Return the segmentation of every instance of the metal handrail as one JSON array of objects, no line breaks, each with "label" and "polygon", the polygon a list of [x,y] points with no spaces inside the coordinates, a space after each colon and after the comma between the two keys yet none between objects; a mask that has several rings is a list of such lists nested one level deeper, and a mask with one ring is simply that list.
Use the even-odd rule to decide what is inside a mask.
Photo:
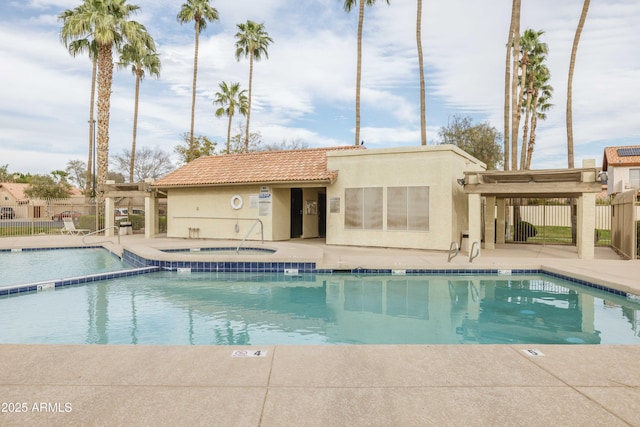
[{"label": "metal handrail", "polygon": [[[479,243],[478,241],[474,241],[472,245],[471,250],[469,254],[469,260],[470,264],[478,255],[479,257],[480,250]],[[475,255],[474,252],[474,247],[475,249]]]},{"label": "metal handrail", "polygon": [[261,220],[259,219],[255,219],[255,221],[240,243],[236,249],[236,253],[239,254],[239,251],[241,247],[244,243],[257,224],[260,223],[260,227],[261,237],[262,243],[264,243],[263,228],[263,224]]},{"label": "metal handrail", "polygon": [[[118,245],[120,245],[120,238],[119,227],[117,226],[110,226],[87,234],[83,236],[82,242],[86,244],[85,238],[96,234],[107,230],[112,228],[116,230],[116,234],[118,239]],[[110,240],[101,240],[103,241],[93,242],[94,243],[104,243],[108,242],[109,243],[114,243]]]},{"label": "metal handrail", "polygon": [[[449,262],[459,254],[459,246],[458,242],[454,241],[452,241],[450,247],[448,257],[448,262]],[[452,255],[452,254],[455,250],[455,254]]]}]

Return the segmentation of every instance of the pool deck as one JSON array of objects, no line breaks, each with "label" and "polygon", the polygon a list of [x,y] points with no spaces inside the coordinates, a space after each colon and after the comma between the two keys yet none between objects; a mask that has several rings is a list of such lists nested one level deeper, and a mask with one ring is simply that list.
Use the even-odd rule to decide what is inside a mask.
[{"label": "pool deck", "polygon": [[[467,345],[265,346],[255,347],[67,345],[20,345],[4,344],[0,346],[0,394],[2,402],[0,425],[150,425],[299,426],[552,425],[640,425],[640,345]],[[623,261],[609,248],[596,248],[596,260],[578,260],[575,247],[508,245],[485,251],[470,264],[465,253],[448,262],[446,252],[328,246],[321,240],[298,240],[287,242],[246,243],[250,246],[275,248],[277,253],[266,257],[281,260],[313,261],[321,268],[343,269],[360,268],[468,268],[481,269],[540,268],[599,283],[640,295],[640,261]],[[139,253],[168,256],[157,249],[222,246],[235,242],[159,238],[148,240],[136,235],[121,237],[121,245],[109,243],[105,246],[117,253],[124,247]],[[75,236],[38,236],[0,239],[0,248],[79,246],[83,240]],[[239,357],[235,350],[261,351],[252,357]],[[24,403],[25,412],[15,413],[16,403]]]}]

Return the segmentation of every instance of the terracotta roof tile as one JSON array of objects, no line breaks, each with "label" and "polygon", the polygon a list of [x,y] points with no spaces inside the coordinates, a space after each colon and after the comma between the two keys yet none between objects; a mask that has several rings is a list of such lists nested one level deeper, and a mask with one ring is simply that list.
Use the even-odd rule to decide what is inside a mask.
[{"label": "terracotta roof tile", "polygon": [[337,171],[328,171],[326,152],[337,150],[362,149],[357,146],[347,146],[343,147],[321,148],[281,151],[270,151],[200,157],[153,183],[154,187],[205,186],[210,185],[287,182],[331,182],[337,177]]},{"label": "terracotta roof tile", "polygon": [[605,147],[603,159],[603,163],[602,170],[605,171],[607,170],[609,166],[640,166],[640,156],[620,156],[617,149],[632,148],[640,149],[640,145],[633,145],[631,146],[621,146]]}]

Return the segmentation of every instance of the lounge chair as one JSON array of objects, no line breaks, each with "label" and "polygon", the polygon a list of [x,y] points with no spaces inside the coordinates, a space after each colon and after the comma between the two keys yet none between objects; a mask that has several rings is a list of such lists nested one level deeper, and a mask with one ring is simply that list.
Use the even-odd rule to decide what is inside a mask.
[{"label": "lounge chair", "polygon": [[72,219],[73,218],[65,217],[63,218],[64,226],[61,230],[61,234],[76,235],[85,235],[89,233],[91,231],[88,229],[77,229]]}]

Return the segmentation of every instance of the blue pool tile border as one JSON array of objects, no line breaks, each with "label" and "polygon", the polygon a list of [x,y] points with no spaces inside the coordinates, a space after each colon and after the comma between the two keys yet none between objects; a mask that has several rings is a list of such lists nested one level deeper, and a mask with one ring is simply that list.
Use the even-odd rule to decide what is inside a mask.
[{"label": "blue pool tile border", "polygon": [[0,253],[9,252],[28,252],[37,251],[58,250],[62,250],[85,249],[100,249],[107,250],[103,246],[97,245],[87,245],[83,246],[76,246],[68,247],[70,246],[60,247],[56,247],[34,248],[8,248],[0,249]]},{"label": "blue pool tile border", "polygon": [[11,286],[0,289],[0,296],[33,292],[53,288],[58,288],[78,285],[105,280],[126,277],[128,277],[160,271],[159,267],[142,267],[131,269],[100,273],[96,274],[76,277],[53,280],[42,281],[33,283]]}]

